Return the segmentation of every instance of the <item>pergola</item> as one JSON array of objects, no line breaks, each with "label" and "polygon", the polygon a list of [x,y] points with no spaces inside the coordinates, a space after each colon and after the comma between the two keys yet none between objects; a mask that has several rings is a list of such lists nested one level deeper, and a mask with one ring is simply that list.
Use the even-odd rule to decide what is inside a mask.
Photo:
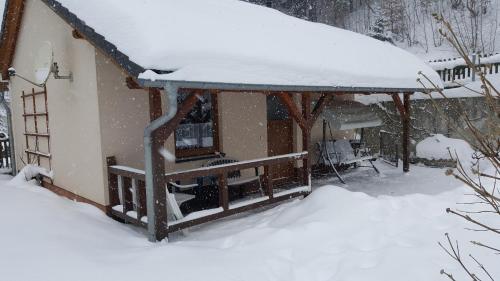
[{"label": "pergola", "polygon": [[[147,205],[147,225],[151,240],[160,240],[167,236],[172,228],[167,224],[166,192],[164,187],[167,183],[168,177],[165,176],[165,160],[158,152],[183,119],[191,110],[197,101],[196,95],[207,91],[214,94],[225,92],[237,94],[254,93],[277,96],[286,108],[293,119],[301,129],[302,137],[303,152],[309,152],[311,148],[311,129],[330,99],[335,96],[350,94],[363,94],[367,95],[380,94],[391,96],[400,114],[403,126],[402,138],[403,156],[403,171],[408,172],[410,168],[409,158],[410,134],[410,96],[416,92],[424,92],[428,90],[421,88],[384,88],[313,86],[249,84],[225,83],[186,81],[176,81],[139,79],[139,84],[150,91],[150,110],[152,123],[145,129],[145,174]],[[233,214],[229,209],[227,195],[222,195],[221,204],[226,212],[203,219],[174,228],[176,230]],[[307,186],[311,186],[311,175],[312,165],[308,155],[302,156],[303,170],[302,178]],[[177,105],[177,96],[179,92],[188,93],[188,98],[181,104]],[[167,113],[162,113],[161,102],[162,90],[164,90],[164,97],[168,104]],[[311,93],[320,94],[320,98],[312,109]],[[293,99],[292,94],[301,94],[301,109]],[[219,178],[221,185],[224,185],[224,178]],[[268,178],[265,183],[271,184]],[[403,94],[403,100],[399,94]]]}]

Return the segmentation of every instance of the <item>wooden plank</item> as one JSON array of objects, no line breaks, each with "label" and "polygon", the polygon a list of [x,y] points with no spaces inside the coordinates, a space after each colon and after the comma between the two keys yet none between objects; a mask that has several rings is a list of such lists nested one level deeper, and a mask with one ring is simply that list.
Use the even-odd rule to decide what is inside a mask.
[{"label": "wooden plank", "polygon": [[23,98],[32,97],[40,95],[44,95],[45,93],[45,91],[40,91],[42,92],[33,92],[29,94],[24,94],[24,91],[22,97]]},{"label": "wooden plank", "polygon": [[[119,205],[118,186],[118,178],[116,174],[110,173],[108,172],[108,184],[109,204],[112,206]],[[109,166],[115,165],[117,164],[116,159],[113,155],[112,157],[107,157],[106,160],[108,168],[109,172]]]},{"label": "wooden plank", "polygon": [[193,108],[198,101],[198,95],[203,94],[199,90],[190,94],[179,107],[175,116],[169,122],[162,126],[161,130],[163,130],[163,142],[167,140],[170,135],[174,132],[181,122]]},{"label": "wooden plank", "polygon": [[168,232],[171,233],[190,227],[213,221],[219,219],[230,216],[236,214],[248,211],[257,209],[268,205],[273,204],[284,201],[294,198],[308,195],[308,192],[297,192],[278,197],[248,205],[233,209],[229,209],[225,211],[197,219],[192,220],[176,224],[168,227]]},{"label": "wooden plank", "polygon": [[136,199],[137,201],[136,210],[138,214],[139,221],[142,217],[147,215],[146,194],[145,182],[140,180],[136,180]]},{"label": "wooden plank", "polygon": [[125,170],[110,166],[109,168],[108,166],[108,173],[110,174],[122,176],[136,179],[140,180],[145,181],[145,174],[143,173],[138,173],[131,171]]},{"label": "wooden plank", "polygon": [[120,220],[124,222],[132,224],[140,227],[147,228],[147,224],[146,223],[131,217],[121,212],[111,209],[110,212],[111,216]]},{"label": "wooden plank", "polygon": [[124,207],[124,213],[134,210],[133,205],[133,194],[131,190],[132,188],[132,178],[122,177],[121,176],[123,184],[122,195],[123,201],[122,203]]},{"label": "wooden plank", "polygon": [[5,27],[1,35],[0,48],[0,65],[2,77],[9,80],[8,70],[12,65],[13,60],[17,42],[18,35],[20,30],[23,16],[24,6],[24,0],[9,0],[8,3],[7,10],[5,11],[6,15],[6,19],[4,23]]},{"label": "wooden plank", "polygon": [[264,168],[264,185],[266,189],[266,194],[270,199],[274,198],[274,194],[273,189],[274,189],[273,184],[272,173],[271,175],[270,167],[269,165],[265,165]]},{"label": "wooden plank", "polygon": [[23,117],[34,117],[41,116],[45,116],[49,113],[43,112],[41,113],[29,113],[23,114]]},{"label": "wooden plank", "polygon": [[222,173],[218,178],[219,192],[219,197],[220,205],[226,212],[229,208],[229,199],[228,186],[227,175],[226,173]]},{"label": "wooden plank", "polygon": [[312,128],[317,120],[317,119],[323,110],[332,98],[334,96],[326,94],[322,94],[320,98],[315,106],[313,110],[310,118],[308,121],[308,127],[312,129]]},{"label": "wooden plank", "polygon": [[38,156],[46,158],[51,158],[51,154],[44,153],[37,151],[30,150],[26,149],[25,152],[25,153]]},{"label": "wooden plank", "polygon": [[[38,133],[38,118],[36,117],[40,116],[36,114],[39,112],[37,112],[36,101],[35,90],[36,89],[32,88],[32,102],[33,106],[34,122],[34,127],[35,133]],[[37,135],[35,138],[35,148],[36,150],[40,149],[38,136],[37,138]],[[37,163],[39,167],[41,162],[40,157],[39,156],[38,158],[37,156]],[[42,116],[47,116],[45,115],[40,115]]]},{"label": "wooden plank", "polygon": [[396,107],[400,114],[400,115],[402,118],[406,118],[406,111],[402,101],[399,95],[399,94],[393,94],[391,95]]},{"label": "wooden plank", "polygon": [[[48,101],[47,86],[44,86],[44,98],[45,112],[49,113]],[[50,128],[49,123],[50,125],[49,119],[49,115],[48,113],[45,117],[46,133],[49,134],[50,134]],[[47,144],[47,150],[50,154],[51,150],[50,139],[48,139]],[[49,170],[52,170],[52,159],[49,159]]]},{"label": "wooden plank", "polygon": [[307,126],[307,122],[297,107],[292,97],[289,93],[283,92],[279,92],[281,93],[276,94],[287,109],[289,113],[292,117],[297,123],[300,127],[302,129],[306,128]]},{"label": "wooden plank", "polygon": [[403,118],[403,146],[402,144],[403,150],[403,168],[404,172],[409,172],[410,170],[410,125],[411,120],[410,115],[411,117],[410,106],[410,101],[411,93],[405,93],[404,96],[404,102],[405,118]]},{"label": "wooden plank", "polygon": [[[129,76],[129,77],[126,78],[126,84],[129,89],[143,89],[134,78]],[[160,99],[161,101],[161,97],[160,95]]]},{"label": "wooden plank", "polygon": [[[303,158],[303,181],[305,185],[310,185],[310,181],[312,170],[312,163],[309,158]],[[312,151],[311,142],[310,144],[311,138],[311,127],[307,126],[302,129],[302,135],[303,151]],[[302,95],[302,113],[304,118],[309,122],[306,118],[311,115],[311,95],[308,93]]]},{"label": "wooden plank", "polygon": [[72,35],[74,39],[84,39],[84,37],[80,32],[75,29],[72,31]]},{"label": "wooden plank", "polygon": [[220,174],[224,173],[228,173],[232,171],[243,170],[251,168],[260,167],[268,165],[273,165],[290,161],[291,160],[302,160],[308,158],[307,152],[291,157],[279,157],[268,159],[264,159],[252,161],[246,161],[231,163],[229,164],[195,169],[167,174],[165,176],[167,182],[175,181],[180,180],[188,180],[194,178]]},{"label": "wooden plank", "polygon": [[46,138],[50,137],[50,135],[46,133],[34,133],[26,132],[23,134],[27,136],[40,137],[48,137]]},{"label": "wooden plank", "polygon": [[[285,163],[291,160],[301,160],[308,157],[308,152],[303,152],[301,153],[296,153],[291,156],[266,158],[232,163],[217,166],[205,167],[194,169],[165,174],[166,182],[167,182],[185,179],[190,179],[194,177],[199,177],[220,174],[224,172],[229,172],[270,165]],[[131,169],[124,169],[114,165],[108,167],[108,171],[110,174],[119,175],[144,181],[145,177],[144,171],[136,172]]]},{"label": "wooden plank", "polygon": [[[160,128],[152,133],[152,146],[153,178],[152,187],[153,193],[148,197],[153,199],[155,218],[154,224],[155,228],[154,238],[159,242],[168,236],[167,230],[168,226],[168,219],[166,201],[167,200],[166,189],[165,190],[166,183],[164,175],[165,171],[165,160],[159,152],[162,149],[166,139],[165,131]],[[154,88],[149,88],[149,104],[150,120],[153,121],[159,118],[163,115],[162,109],[161,90]]]}]

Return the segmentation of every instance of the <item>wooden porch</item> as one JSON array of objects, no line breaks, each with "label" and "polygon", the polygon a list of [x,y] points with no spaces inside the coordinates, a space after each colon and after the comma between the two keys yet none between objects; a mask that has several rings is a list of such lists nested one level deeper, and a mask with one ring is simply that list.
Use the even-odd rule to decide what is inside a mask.
[{"label": "wooden porch", "polygon": [[[306,196],[311,192],[311,175],[312,166],[310,153],[313,149],[311,142],[311,130],[324,108],[335,95],[353,94],[355,92],[319,92],[319,99],[312,105],[312,92],[300,92],[236,90],[231,92],[238,95],[249,93],[260,93],[264,95],[277,97],[286,108],[290,116],[300,129],[302,136],[302,151],[264,158],[169,173],[165,172],[165,160],[160,153],[168,137],[173,134],[178,126],[199,100],[199,96],[208,91],[211,95],[217,95],[226,90],[179,88],[174,90],[183,93],[187,96],[177,107],[175,115],[152,132],[152,171],[151,186],[147,186],[148,178],[147,171],[121,166],[112,158],[108,158],[109,197],[112,216],[125,222],[148,228],[151,240],[161,240],[171,233],[193,226],[297,197]],[[218,204],[212,208],[194,212],[182,218],[173,219],[167,208],[169,184],[182,181],[187,181],[204,177],[211,177],[216,181]],[[229,197],[228,176],[233,172],[246,169],[260,169],[265,172],[259,176],[264,191],[262,195],[232,202]],[[368,94],[388,94],[392,96],[400,112],[403,122],[403,154],[404,170],[409,171],[409,98],[412,93],[405,93],[402,101],[397,92],[373,91]],[[276,187],[271,175],[271,167],[292,162],[298,174],[298,183]],[[150,118],[152,122],[163,116],[162,107],[162,94],[159,88],[148,88],[150,103]],[[300,100],[294,99],[293,93],[300,93]]]},{"label": "wooden porch", "polygon": [[[217,189],[219,203],[217,207],[192,213],[181,219],[173,221],[166,218],[161,225],[163,231],[167,234],[214,220],[293,198],[308,195],[311,191],[311,186],[308,178],[302,180],[297,184],[282,185],[278,187],[274,186],[269,173],[270,166],[290,162],[307,161],[308,152],[293,154],[246,161],[196,169],[164,174],[163,179],[166,183],[205,177],[216,177],[218,184]],[[113,216],[128,223],[147,228],[147,209],[144,171],[117,165],[113,157],[108,158],[109,188],[110,203],[112,207],[111,212]],[[265,172],[261,179],[265,194],[257,197],[230,201],[229,196],[228,173],[255,168],[263,168]],[[168,211],[165,203],[158,208],[163,208],[165,213]]]}]

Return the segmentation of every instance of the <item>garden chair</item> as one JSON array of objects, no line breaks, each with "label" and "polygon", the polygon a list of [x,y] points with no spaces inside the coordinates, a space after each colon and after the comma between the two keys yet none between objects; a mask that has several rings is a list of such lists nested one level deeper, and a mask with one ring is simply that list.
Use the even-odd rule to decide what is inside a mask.
[{"label": "garden chair", "polygon": [[377,173],[381,173],[379,171],[373,162],[377,160],[377,156],[373,154],[367,149],[361,146],[360,148],[354,149],[351,143],[347,140],[338,140],[334,141],[318,142],[318,149],[320,152],[320,157],[319,161],[328,166],[332,169],[341,182],[345,184],[344,179],[340,175],[338,171],[338,167],[350,167],[348,166],[361,167],[359,163],[366,161],[370,162],[370,167],[374,169]]}]

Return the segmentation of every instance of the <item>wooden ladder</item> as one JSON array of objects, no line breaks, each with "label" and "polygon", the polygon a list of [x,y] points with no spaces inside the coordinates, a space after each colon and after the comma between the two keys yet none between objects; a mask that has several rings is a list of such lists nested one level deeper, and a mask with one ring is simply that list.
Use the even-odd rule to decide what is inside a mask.
[{"label": "wooden ladder", "polygon": [[[50,151],[50,137],[49,122],[48,103],[47,90],[45,86],[42,91],[36,92],[34,88],[32,89],[31,93],[22,92],[24,125],[25,129],[24,134],[25,135],[26,147],[25,151],[27,158],[27,164],[36,164],[41,167],[43,158],[48,161],[48,170],[52,170],[51,161],[52,157]],[[37,111],[37,96],[39,101],[42,96],[44,107],[43,111]],[[41,139],[45,139],[46,149],[41,149],[40,145]],[[32,106],[32,111],[27,113],[27,105],[31,102]],[[30,121],[33,121],[32,126],[28,126]],[[45,126],[39,124],[44,122]],[[41,120],[38,118],[44,118]],[[42,128],[38,127],[42,126]]]}]

